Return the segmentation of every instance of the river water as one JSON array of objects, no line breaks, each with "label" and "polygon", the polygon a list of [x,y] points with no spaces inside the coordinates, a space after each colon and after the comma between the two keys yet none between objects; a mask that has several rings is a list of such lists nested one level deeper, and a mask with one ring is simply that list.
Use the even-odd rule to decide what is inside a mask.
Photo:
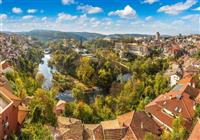
[{"label": "river water", "polygon": [[49,54],[45,54],[43,58],[42,59],[43,63],[40,63],[39,66],[39,72],[37,73],[40,73],[44,75],[45,79],[45,80],[42,87],[45,89],[50,89],[52,86],[53,75],[52,74],[53,71],[57,71],[56,70],[55,68],[52,68],[48,66],[48,62],[51,58],[51,55]]},{"label": "river water", "polygon": [[[53,67],[53,68],[48,65],[48,63],[51,58],[51,54],[45,54],[43,58],[42,59],[43,62],[39,64],[39,69],[38,73],[40,73],[44,75],[45,79],[44,84],[43,82],[42,88],[47,89],[49,90],[53,85],[53,76],[52,72],[56,72],[57,71],[55,67]],[[63,100],[67,102],[71,102],[74,101],[74,98],[72,97],[71,90],[67,90],[63,92],[61,94],[61,92],[55,97],[59,100]]]}]

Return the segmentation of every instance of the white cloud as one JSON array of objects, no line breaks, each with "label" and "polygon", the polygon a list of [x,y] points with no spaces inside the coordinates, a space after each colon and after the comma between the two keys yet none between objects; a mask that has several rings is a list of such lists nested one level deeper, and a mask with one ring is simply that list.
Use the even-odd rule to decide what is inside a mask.
[{"label": "white cloud", "polygon": [[0,14],[0,20],[6,20],[7,19],[7,15],[5,14]]},{"label": "white cloud", "polygon": [[192,9],[195,11],[200,11],[200,7],[196,7],[198,8]]},{"label": "white cloud", "polygon": [[12,12],[16,14],[19,14],[23,12],[21,8],[14,7],[13,9],[12,7]]},{"label": "white cloud", "polygon": [[99,7],[94,7],[90,5],[79,5],[77,8],[77,10],[81,10],[85,13],[90,14],[94,14],[103,12],[103,9]]},{"label": "white cloud", "polygon": [[194,18],[198,19],[200,16],[199,14],[191,14],[189,15],[183,16],[182,19],[187,20],[193,19]]},{"label": "white cloud", "polygon": [[88,18],[86,14],[82,14],[84,15],[80,15],[77,21],[78,24],[85,24],[88,20]]},{"label": "white cloud", "polygon": [[145,0],[144,3],[152,4],[159,1],[160,0]]},{"label": "white cloud", "polygon": [[75,1],[73,0],[62,0],[62,4],[65,5],[69,5],[75,3]]},{"label": "white cloud", "polygon": [[184,2],[179,2],[173,5],[167,5],[163,6],[158,9],[158,12],[162,12],[172,15],[177,15],[182,12],[190,8],[195,4],[198,2],[195,0],[186,0],[186,2],[182,3]]},{"label": "white cloud", "polygon": [[37,12],[37,9],[29,9],[28,8],[27,13],[32,14]]},{"label": "white cloud", "polygon": [[176,25],[175,26],[179,25],[179,26],[184,24],[184,21],[180,20],[176,20],[172,22],[172,25]]},{"label": "white cloud", "polygon": [[199,24],[200,15],[198,14],[191,14],[184,16],[180,19],[190,21],[194,23]]},{"label": "white cloud", "polygon": [[[183,20],[184,24],[182,24],[182,22],[177,19],[179,21],[173,21],[169,20],[163,21],[158,21],[153,19],[150,25],[148,21],[146,22],[139,19],[132,20],[134,21],[120,19],[116,20],[110,19],[112,18],[106,19],[108,18],[104,19],[90,18],[85,15],[81,15],[74,20],[71,23],[67,24],[64,22],[62,22],[58,24],[53,20],[48,20],[44,22],[39,18],[34,18],[34,20],[22,20],[16,19],[11,17],[4,21],[4,24],[3,31],[28,31],[36,29],[46,29],[50,30],[67,31],[72,31],[79,32],[77,31],[90,32],[94,32],[107,34],[120,33],[132,33],[151,34],[155,34],[155,31],[159,31],[161,34],[176,35],[180,33],[183,34],[194,34],[199,33],[198,28],[199,28],[199,24],[195,22],[190,22]],[[85,22],[82,23],[79,22],[79,18]],[[177,26],[173,25],[175,24],[180,24]],[[112,23],[108,22],[111,21]]]},{"label": "white cloud", "polygon": [[68,14],[63,13],[59,13],[58,15],[57,22],[60,22],[70,20],[70,21],[73,20],[77,19],[77,16],[75,16]]},{"label": "white cloud", "polygon": [[101,22],[95,18],[91,18],[89,21],[91,26],[93,27],[97,27],[98,26],[102,23]]},{"label": "white cloud", "polygon": [[142,21],[135,21],[130,24],[132,25],[140,25],[145,23]]},{"label": "white cloud", "polygon": [[136,12],[133,8],[128,5],[122,10],[113,11],[109,12],[109,14],[107,15],[111,16],[116,15],[122,18],[131,19],[129,18],[134,18],[136,16]]},{"label": "white cloud", "polygon": [[47,17],[44,17],[40,20],[45,21],[47,20]]},{"label": "white cloud", "polygon": [[25,15],[27,16],[23,16],[22,19],[27,20],[27,19],[31,19],[35,16],[29,15]]},{"label": "white cloud", "polygon": [[144,19],[147,21],[153,20],[152,19],[153,17],[152,16],[148,16]]}]

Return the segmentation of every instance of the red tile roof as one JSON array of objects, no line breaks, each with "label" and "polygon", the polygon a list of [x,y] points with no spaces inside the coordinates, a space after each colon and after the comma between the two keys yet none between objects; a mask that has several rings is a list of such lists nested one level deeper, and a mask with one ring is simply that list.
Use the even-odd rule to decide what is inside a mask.
[{"label": "red tile roof", "polygon": [[196,82],[193,77],[192,75],[185,75],[183,79],[181,79],[175,87],[169,92],[165,94],[159,96],[150,103],[147,106],[146,104],[145,110],[153,115],[154,118],[159,120],[161,124],[163,123],[169,127],[170,128],[172,128],[172,122],[175,116],[179,116],[180,115],[184,118],[185,122],[185,126],[189,128],[191,125],[191,121],[194,115],[194,110],[195,100],[192,99],[191,96],[192,97],[196,98],[200,96],[199,91],[199,89],[193,87],[193,85],[188,83],[192,83]]},{"label": "red tile roof", "polygon": [[129,139],[143,139],[146,133],[149,132],[156,136],[160,135],[161,133],[160,129],[156,122],[149,116],[144,112],[143,111],[137,112],[132,112],[134,111],[127,113],[122,115],[118,117],[118,120],[120,124],[125,126],[129,128],[128,129],[124,138],[124,139],[128,140]]},{"label": "red tile roof", "polygon": [[160,135],[161,133],[161,131],[159,127],[156,123],[157,122],[153,121],[151,117],[146,114],[146,113],[142,111],[143,112],[136,112],[134,113],[132,121],[129,128],[131,128],[132,131],[137,138],[138,139],[143,139],[146,133],[149,132],[156,136]]},{"label": "red tile roof", "polygon": [[133,118],[134,112],[134,111],[118,116],[117,118],[120,125],[122,125],[129,126],[131,123]]},{"label": "red tile roof", "polygon": [[188,140],[200,140],[200,121],[199,119],[192,131],[191,135],[190,135]]}]

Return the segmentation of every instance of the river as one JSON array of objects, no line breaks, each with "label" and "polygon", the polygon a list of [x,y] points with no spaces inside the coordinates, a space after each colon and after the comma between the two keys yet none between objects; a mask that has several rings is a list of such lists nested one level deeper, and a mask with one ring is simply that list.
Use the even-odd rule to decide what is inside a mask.
[{"label": "river", "polygon": [[[57,71],[55,67],[53,67],[53,68],[48,65],[48,63],[51,58],[51,54],[45,54],[43,58],[42,59],[43,62],[39,64],[39,69],[38,73],[40,73],[44,75],[45,79],[44,84],[43,82],[42,88],[47,89],[49,90],[53,85],[53,76],[52,72],[56,72]],[[63,100],[69,102],[74,101],[74,98],[72,97],[71,90],[67,90],[63,92],[58,94],[56,97],[58,100]]]},{"label": "river", "polygon": [[51,55],[49,54],[45,54],[43,58],[42,59],[43,62],[39,64],[39,72],[37,73],[40,73],[44,75],[45,79],[45,80],[42,86],[44,89],[50,89],[52,85],[52,80],[53,78],[52,71],[56,71],[56,70],[51,68],[51,67],[48,66],[48,62],[51,58]]}]

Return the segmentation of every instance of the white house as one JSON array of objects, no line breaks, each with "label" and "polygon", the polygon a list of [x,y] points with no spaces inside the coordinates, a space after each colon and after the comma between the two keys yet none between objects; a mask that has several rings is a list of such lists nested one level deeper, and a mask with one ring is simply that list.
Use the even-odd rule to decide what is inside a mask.
[{"label": "white house", "polygon": [[181,75],[179,74],[172,74],[170,77],[170,86],[172,87],[177,84],[177,82],[181,79]]}]

